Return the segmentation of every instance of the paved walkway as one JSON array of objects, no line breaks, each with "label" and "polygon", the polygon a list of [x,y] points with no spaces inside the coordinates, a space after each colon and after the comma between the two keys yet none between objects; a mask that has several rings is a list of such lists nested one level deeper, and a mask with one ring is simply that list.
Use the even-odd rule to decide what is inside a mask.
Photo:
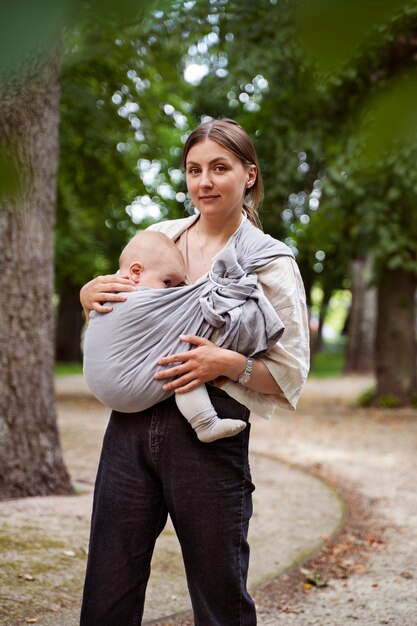
[{"label": "paved walkway", "polygon": [[[276,576],[317,551],[323,543],[323,537],[331,535],[339,528],[343,521],[344,507],[337,494],[326,484],[317,478],[282,461],[274,451],[274,437],[278,436],[273,420],[265,427],[264,421],[254,416],[252,420],[251,463],[253,478],[256,488],[254,495],[254,513],[250,528],[251,562],[249,585],[253,589],[261,583]],[[144,619],[146,623],[190,609],[190,604],[179,549],[172,527],[168,526],[158,540],[148,592]],[[58,377],[56,384],[59,405],[64,412],[66,403],[75,399],[85,400],[90,397],[81,376]],[[76,609],[59,616],[59,626],[76,626]],[[45,626],[58,625],[52,616],[41,622]],[[109,410],[102,407],[103,423]],[[288,413],[289,420],[292,414]]]}]

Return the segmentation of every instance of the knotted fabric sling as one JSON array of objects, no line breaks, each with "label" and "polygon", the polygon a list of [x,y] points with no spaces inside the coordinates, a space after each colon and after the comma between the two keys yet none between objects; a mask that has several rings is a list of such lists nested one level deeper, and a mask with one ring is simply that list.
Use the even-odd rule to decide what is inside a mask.
[{"label": "knotted fabric sling", "polygon": [[277,342],[284,331],[284,327],[273,307],[257,286],[258,278],[254,271],[280,256],[294,256],[288,247],[256,228],[246,218],[226,246],[215,258],[207,278],[192,285],[163,289],[138,288],[135,292],[128,293],[126,302],[112,303],[113,312],[106,314],[91,313],[84,343],[84,374],[87,385],[99,400],[117,411],[129,413],[145,410],[172,395],[174,391],[163,391],[161,382],[152,377],[160,367],[156,364],[159,358],[186,351],[187,344],[179,340],[179,335],[188,334],[209,338],[221,347],[228,348],[249,356],[262,355]]}]

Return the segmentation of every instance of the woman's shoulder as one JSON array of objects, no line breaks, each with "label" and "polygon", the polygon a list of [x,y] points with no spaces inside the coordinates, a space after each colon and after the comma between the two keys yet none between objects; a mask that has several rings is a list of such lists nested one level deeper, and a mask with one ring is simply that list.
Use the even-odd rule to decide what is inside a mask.
[{"label": "woman's shoulder", "polygon": [[280,309],[300,303],[305,303],[305,292],[303,282],[299,268],[294,258],[290,256],[282,256],[273,260],[256,270],[259,286],[274,307]]},{"label": "woman's shoulder", "polygon": [[193,215],[188,217],[171,220],[166,220],[150,225],[147,230],[151,230],[161,232],[165,234],[172,239],[175,239],[181,235],[181,233],[191,226],[197,218],[197,216]]}]

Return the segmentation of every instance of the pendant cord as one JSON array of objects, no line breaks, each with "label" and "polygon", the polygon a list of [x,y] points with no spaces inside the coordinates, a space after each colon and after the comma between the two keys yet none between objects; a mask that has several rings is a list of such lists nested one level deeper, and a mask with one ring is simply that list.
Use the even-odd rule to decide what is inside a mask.
[{"label": "pendant cord", "polygon": [[207,262],[206,259],[204,255],[203,248],[200,238],[199,233],[198,221],[197,220],[196,226],[196,230],[197,240],[201,255],[204,264],[208,263]]}]

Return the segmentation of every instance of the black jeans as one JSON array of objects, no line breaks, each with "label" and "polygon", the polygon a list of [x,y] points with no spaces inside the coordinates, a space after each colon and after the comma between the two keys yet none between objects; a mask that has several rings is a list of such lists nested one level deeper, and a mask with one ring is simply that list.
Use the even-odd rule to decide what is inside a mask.
[{"label": "black jeans", "polygon": [[[209,443],[201,443],[185,418],[179,412],[172,397],[144,412],[131,414],[113,412],[105,435],[95,490],[89,553],[80,626],[138,626],[142,619],[146,588],[155,541],[165,525],[169,512],[181,546],[196,626],[256,626],[256,608],[246,588],[249,553],[247,538],[248,526],[252,511],[252,484],[248,460],[248,445],[250,425],[238,435]],[[248,420],[249,411],[219,389],[208,386],[209,392],[219,416]]]}]

